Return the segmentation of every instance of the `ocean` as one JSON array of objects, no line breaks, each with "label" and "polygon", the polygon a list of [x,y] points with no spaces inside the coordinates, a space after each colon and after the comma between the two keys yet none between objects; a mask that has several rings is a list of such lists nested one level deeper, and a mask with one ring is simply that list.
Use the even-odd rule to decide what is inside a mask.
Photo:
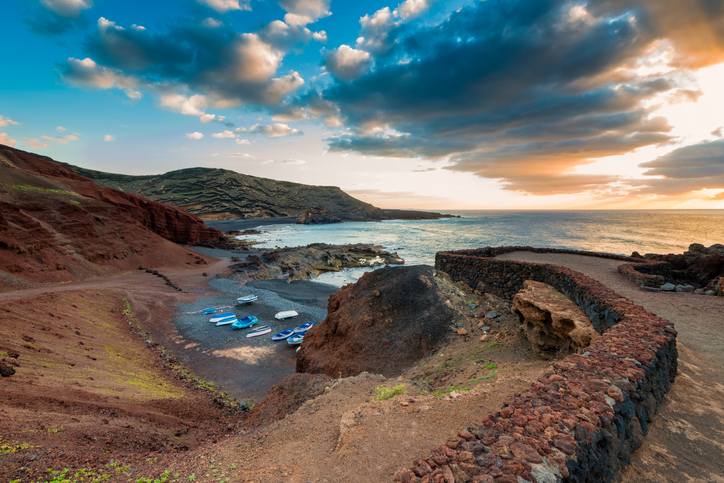
[{"label": "ocean", "polygon": [[[269,248],[307,245],[313,243],[345,244],[350,243],[371,243],[380,245],[404,258],[407,265],[433,264],[437,251],[466,249],[490,246],[525,246],[575,249],[629,255],[634,251],[641,253],[683,253],[691,243],[700,243],[706,246],[724,242],[724,210],[628,210],[624,211],[466,211],[448,212],[462,217],[436,220],[394,220],[378,222],[355,222],[319,225],[282,224],[260,226],[261,235],[239,237],[243,239],[261,242],[257,247]],[[355,281],[368,269],[356,269],[322,275],[316,280],[338,286]]]}]

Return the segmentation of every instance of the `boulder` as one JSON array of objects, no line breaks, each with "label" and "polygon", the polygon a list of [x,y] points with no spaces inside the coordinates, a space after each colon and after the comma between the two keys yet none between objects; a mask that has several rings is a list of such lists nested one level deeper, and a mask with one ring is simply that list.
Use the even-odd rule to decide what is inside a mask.
[{"label": "boulder", "polygon": [[565,355],[574,352],[579,352],[599,336],[585,314],[578,306],[550,285],[530,280],[526,280],[524,284],[524,288],[513,297],[513,312],[519,315],[522,323],[522,328],[536,353],[544,359]]},{"label": "boulder", "polygon": [[450,287],[443,287],[444,281],[433,275],[434,269],[428,266],[388,267],[364,274],[357,283],[347,285],[329,298],[328,314],[325,320],[306,334],[297,358],[296,372],[324,373],[332,377],[347,377],[357,375],[364,371],[389,377],[395,377],[448,341],[452,334],[457,334],[456,323],[466,319],[447,302],[446,294]]},{"label": "boulder", "polygon": [[324,206],[315,206],[309,208],[297,218],[296,223],[299,224],[320,224],[341,223],[343,220],[330,212]]}]

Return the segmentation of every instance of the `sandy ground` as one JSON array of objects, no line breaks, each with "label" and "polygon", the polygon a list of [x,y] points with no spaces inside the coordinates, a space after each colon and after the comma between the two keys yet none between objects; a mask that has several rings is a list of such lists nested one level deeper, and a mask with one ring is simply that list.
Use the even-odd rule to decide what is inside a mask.
[{"label": "sandy ground", "polygon": [[724,482],[724,360],[724,298],[685,294],[657,292],[645,292],[616,272],[619,261],[584,256],[563,254],[540,254],[528,252],[513,252],[497,258],[561,265],[576,270],[602,283],[637,304],[674,323],[678,332],[679,372],[670,392],[664,400],[642,448],[633,454],[631,465],[624,470],[623,482],[688,482],[693,481]]}]

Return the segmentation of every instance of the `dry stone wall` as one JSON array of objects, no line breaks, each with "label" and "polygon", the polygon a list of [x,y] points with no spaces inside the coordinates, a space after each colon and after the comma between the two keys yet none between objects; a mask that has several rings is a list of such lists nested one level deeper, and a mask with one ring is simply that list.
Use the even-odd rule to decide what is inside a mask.
[{"label": "dry stone wall", "polygon": [[622,467],[629,463],[630,454],[641,445],[649,423],[674,379],[677,367],[676,331],[669,322],[622,297],[598,282],[565,267],[492,259],[497,254],[520,250],[574,253],[633,261],[638,260],[608,254],[524,247],[498,247],[436,254],[436,268],[450,274],[453,279],[509,299],[530,279],[549,284],[573,300],[587,315],[598,332],[602,334],[582,354],[573,354],[558,362],[528,390],[510,397],[499,412],[484,417],[458,433],[458,438],[435,449],[426,457],[416,459],[411,467],[398,471],[393,481],[427,483],[460,482],[510,483],[524,481],[541,482],[608,482],[614,479]]}]

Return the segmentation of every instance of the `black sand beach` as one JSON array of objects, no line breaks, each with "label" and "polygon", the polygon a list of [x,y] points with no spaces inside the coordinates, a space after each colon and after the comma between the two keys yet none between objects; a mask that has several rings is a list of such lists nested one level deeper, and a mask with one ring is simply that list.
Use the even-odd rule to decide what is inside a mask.
[{"label": "black sand beach", "polygon": [[280,224],[294,224],[298,218],[292,217],[286,217],[284,218],[271,218],[249,219],[221,220],[208,220],[204,222],[206,226],[212,227],[224,232],[235,230],[240,231],[251,229],[261,226]]}]

